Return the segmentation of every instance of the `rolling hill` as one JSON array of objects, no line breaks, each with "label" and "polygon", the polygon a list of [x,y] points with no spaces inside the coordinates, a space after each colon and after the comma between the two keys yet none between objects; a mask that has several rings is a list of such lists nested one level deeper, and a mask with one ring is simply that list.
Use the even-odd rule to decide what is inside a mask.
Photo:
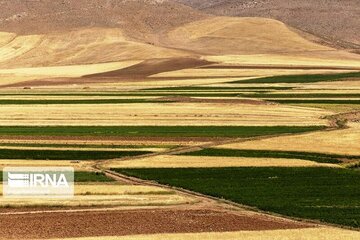
[{"label": "rolling hill", "polygon": [[360,14],[360,6],[359,1],[355,0],[340,1],[328,0],[320,0],[316,1],[306,0],[270,0],[209,0],[205,1],[199,0],[175,0],[201,10],[205,12],[217,15],[249,17],[261,17],[277,19],[291,26],[312,34],[322,38],[326,42],[339,47],[360,49],[360,26],[358,18]]},{"label": "rolling hill", "polygon": [[[95,0],[91,1],[83,0],[43,1],[27,0],[0,1],[0,6],[4,11],[0,11],[0,74],[4,82],[13,83],[24,80],[60,77],[78,77],[95,74],[95,77],[113,77],[114,74],[123,79],[149,77],[153,74],[197,67],[207,64],[234,62],[237,63],[260,58],[269,62],[281,58],[281,64],[289,64],[300,59],[302,63],[317,63],[327,66],[338,64],[338,60],[350,60],[351,67],[359,59],[357,55],[322,45],[312,40],[319,39],[309,33],[306,38],[297,30],[278,20],[259,17],[234,17],[216,16],[193,8],[172,0]],[[187,1],[186,3],[207,11],[227,5],[222,1],[206,2]],[[254,5],[238,5],[250,15],[259,6],[266,7],[267,1],[260,1]],[[72,66],[71,73],[63,70],[71,68],[45,68],[53,66]],[[110,74],[100,74],[109,70]],[[79,74],[86,72],[87,67],[89,74]],[[233,14],[227,11],[223,14]],[[159,70],[153,71],[154,66]],[[257,64],[257,60],[250,64]]]}]

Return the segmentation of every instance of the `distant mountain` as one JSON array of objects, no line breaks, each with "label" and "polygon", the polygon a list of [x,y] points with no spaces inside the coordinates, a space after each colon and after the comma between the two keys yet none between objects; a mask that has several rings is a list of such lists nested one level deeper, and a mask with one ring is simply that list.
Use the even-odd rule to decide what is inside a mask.
[{"label": "distant mountain", "polygon": [[95,27],[120,28],[129,36],[143,40],[156,41],[154,34],[157,34],[180,25],[205,18],[206,14],[200,12],[189,7],[177,3],[173,1],[161,0],[10,0],[0,0],[0,31],[6,31],[15,32],[19,34],[41,34],[72,29]]},{"label": "distant mountain", "polygon": [[[288,54],[305,56],[314,55],[333,54],[337,59],[337,55],[332,48],[312,42],[316,38],[309,34],[311,41],[302,37],[301,33],[280,21],[259,17],[246,17],[242,18],[218,16],[207,13],[222,10],[225,15],[235,13],[258,16],[261,8],[266,12],[274,12],[269,10],[268,1],[259,0],[255,2],[247,1],[181,1],[192,6],[205,10],[205,12],[199,10],[172,0],[10,0],[0,0],[0,68],[9,68],[43,66],[56,66],[112,62],[129,60],[146,61],[146,66],[166,66],[171,65],[167,59],[175,59],[174,64],[188,62],[190,66],[204,63],[197,60],[211,56],[258,54]],[[160,65],[157,59],[165,59]],[[293,9],[295,5],[286,9]],[[235,3],[235,8],[230,7]],[[139,70],[129,69],[135,72]],[[359,33],[355,31],[354,36]]]},{"label": "distant mountain", "polygon": [[335,45],[347,48],[360,48],[360,0],[205,0],[174,0],[211,14],[230,16],[255,17],[263,17],[277,19],[291,26],[299,29],[303,31],[317,36]]}]

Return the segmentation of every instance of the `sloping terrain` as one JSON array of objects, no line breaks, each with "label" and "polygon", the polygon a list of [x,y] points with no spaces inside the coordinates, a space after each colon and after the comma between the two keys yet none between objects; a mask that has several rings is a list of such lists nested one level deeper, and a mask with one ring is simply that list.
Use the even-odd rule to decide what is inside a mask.
[{"label": "sloping terrain", "polygon": [[204,53],[221,55],[226,54],[246,54],[281,53],[311,51],[319,51],[330,50],[330,48],[315,44],[306,40],[290,30],[282,23],[271,19],[255,18],[241,18],[219,17],[210,18],[190,23],[175,29],[169,32],[168,36],[172,44],[182,48]]},{"label": "sloping terrain", "polygon": [[319,1],[303,0],[300,1],[296,0],[234,0],[209,0],[205,1],[199,0],[175,0],[211,14],[230,16],[253,17],[263,17],[277,19],[291,26],[320,37],[329,42],[338,46],[349,48],[359,48],[360,42],[360,26],[358,18],[360,14],[360,6],[359,1],[355,0],[340,1],[328,0],[317,0]]},{"label": "sloping terrain", "polygon": [[120,1],[107,1],[103,0],[89,1],[82,0],[78,1],[71,0],[65,1],[0,1],[0,7],[4,10],[0,14],[0,69],[15,68],[71,65],[101,63],[129,60],[163,59],[185,57],[199,57],[205,55],[271,54],[301,54],[305,52],[310,52],[318,57],[330,52],[333,54],[332,58],[354,58],[342,53],[333,53],[334,49],[317,44],[305,39],[284,24],[275,20],[260,18],[246,18],[218,17],[206,14],[173,1],[146,0]]}]

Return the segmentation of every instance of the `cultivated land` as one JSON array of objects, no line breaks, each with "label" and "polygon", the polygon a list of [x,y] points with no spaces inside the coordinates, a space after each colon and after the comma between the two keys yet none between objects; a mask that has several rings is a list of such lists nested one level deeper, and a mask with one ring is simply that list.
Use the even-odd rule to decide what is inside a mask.
[{"label": "cultivated land", "polygon": [[[289,0],[286,7],[278,0],[273,3],[285,12],[270,9],[267,1],[257,1],[255,5],[249,1],[205,1],[181,1],[204,10],[199,11],[171,0],[145,0],[123,1],[104,0],[34,1],[0,1],[0,52],[0,169],[11,166],[62,166],[75,167],[75,198],[66,200],[48,199],[11,199],[0,197],[0,239],[286,239],[359,239],[359,221],[360,111],[360,57],[356,52],[358,40],[350,27],[339,28],[341,18],[330,13],[350,16],[357,8],[347,5],[332,11],[333,3],[326,8],[322,0],[307,7]],[[239,5],[242,18],[210,15],[206,12],[237,15]],[[297,16],[288,19],[288,11],[295,8]],[[276,14],[278,19],[265,18]],[[315,22],[313,13],[320,15]]]}]

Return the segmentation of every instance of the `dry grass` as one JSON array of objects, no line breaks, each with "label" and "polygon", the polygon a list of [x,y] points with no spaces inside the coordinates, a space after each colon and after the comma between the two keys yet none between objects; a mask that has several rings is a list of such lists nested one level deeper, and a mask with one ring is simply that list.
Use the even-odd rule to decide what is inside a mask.
[{"label": "dry grass", "polygon": [[283,136],[267,139],[243,142],[242,143],[226,144],[218,147],[224,148],[239,149],[274,150],[294,151],[309,152],[313,152],[348,155],[360,155],[360,123],[352,123],[348,125],[351,128],[331,131],[324,131],[291,136]]},{"label": "dry grass", "polygon": [[130,194],[116,195],[78,195],[70,199],[32,199],[4,198],[0,198],[0,207],[35,207],[39,206],[50,207],[82,207],[105,206],[164,206],[186,204],[195,202],[195,200],[189,197],[173,194],[162,194],[156,193],[154,194],[144,194],[134,195]]},{"label": "dry grass", "polygon": [[188,168],[196,167],[194,168],[220,167],[322,167],[337,167],[337,165],[331,164],[317,163],[312,161],[295,159],[284,159],[262,158],[227,157],[194,156],[180,156],[166,155],[157,156],[144,158],[133,160],[118,161],[114,160],[107,163],[105,167],[112,168]]},{"label": "dry grass", "polygon": [[[233,80],[230,78],[248,77],[245,79],[249,79],[249,77],[260,77],[276,75],[292,75],[311,74],[334,73],[338,73],[347,72],[349,71],[333,70],[312,70],[290,69],[256,69],[258,68],[252,69],[228,69],[224,68],[214,69],[201,69],[187,69],[175,71],[166,72],[153,75],[151,77],[155,78],[160,77],[164,78],[168,77],[189,78],[199,77],[212,78],[218,78],[223,79],[228,78],[228,82]],[[240,78],[236,80],[241,80]]]},{"label": "dry grass", "polygon": [[265,66],[269,65],[286,66],[314,66],[337,67],[360,67],[359,57],[355,55],[350,55],[349,53],[336,51],[336,54],[331,52],[321,52],[322,56],[317,56],[316,52],[307,53],[307,56],[302,56],[297,53],[287,54],[274,54],[276,53],[268,54],[234,55],[219,55],[207,56],[203,58],[210,61],[220,62],[228,64],[253,65],[261,65]]},{"label": "dry grass", "polygon": [[[58,151],[66,150],[73,151],[71,150],[78,151],[107,151],[111,152],[118,151],[134,151],[134,149],[135,148],[125,148],[127,147],[122,148],[118,147],[119,148],[113,148],[109,147],[103,148],[99,147],[93,148],[87,148],[86,146],[78,147],[65,147],[67,146],[61,147],[45,147],[25,146],[0,146],[0,149],[12,149],[17,150],[15,149],[24,150],[60,150]],[[166,148],[153,148],[149,147],[147,148],[135,149],[137,151],[144,151],[157,152],[161,152],[167,150]]]},{"label": "dry grass", "polygon": [[96,185],[88,184],[76,184],[75,187],[75,194],[78,195],[135,195],[158,194],[174,194],[174,192],[168,190],[163,188],[153,186],[133,185],[127,185],[105,184],[94,184]]},{"label": "dry grass", "polygon": [[[113,183],[109,184],[78,183],[74,187],[74,191],[75,195],[79,196],[90,195],[155,195],[157,194],[162,195],[171,194],[175,194],[175,193],[166,189],[158,187],[153,186],[137,185],[119,185],[118,183],[114,184]],[[3,186],[0,183],[0,195],[2,195]]]},{"label": "dry grass", "polygon": [[343,229],[318,227],[320,228],[293,229],[285,230],[250,231],[226,232],[200,233],[189,233],[167,234],[138,235],[132,236],[125,236],[109,237],[105,236],[99,237],[75,238],[71,238],[71,240],[97,240],[101,239],[108,240],[163,240],[161,239],[176,240],[190,239],[197,240],[233,240],[237,239],[248,240],[266,240],[270,239],[277,240],[306,240],[310,239],[315,240],[356,240],[360,238],[360,233],[356,231],[345,230]]},{"label": "dry grass", "polygon": [[[164,206],[173,205],[188,204],[197,202],[198,201],[188,196],[179,195],[174,192],[158,187],[135,185],[137,186],[132,185],[100,184],[80,184],[75,184],[75,195],[73,198],[65,199],[42,199],[10,198],[6,198],[0,197],[0,207],[26,207],[45,206],[82,207],[105,206],[154,206]],[[2,193],[2,185],[0,185],[0,196]]]},{"label": "dry grass", "polygon": [[1,159],[0,162],[0,170],[4,168],[5,167],[73,167],[75,170],[80,171],[92,171],[93,167],[92,166],[96,163],[93,161],[70,161],[66,160],[62,161],[54,160],[17,160],[9,159],[11,160]]},{"label": "dry grass", "polygon": [[[68,77],[80,77],[84,75],[104,72],[121,69],[138,63],[141,61],[134,60],[132,61],[127,61],[104,63],[94,64],[72,65],[63,66],[43,67],[12,68],[6,68],[0,69],[1,85],[5,85],[12,84],[24,81],[39,79],[47,78]],[[0,65],[1,63],[1,57],[0,59]],[[13,67],[12,65],[8,67]]]},{"label": "dry grass", "polygon": [[320,118],[331,113],[327,111],[318,109],[276,105],[252,105],[233,103],[163,103],[142,104],[129,104],[83,105],[26,105],[2,106],[0,110],[0,125],[110,125],[148,125],[239,125],[260,126],[264,125],[268,126],[285,125],[303,126],[308,125],[326,125],[327,121]]},{"label": "dry grass", "polygon": [[275,20],[260,18],[242,18],[220,17],[215,17],[193,22],[177,28],[169,32],[168,35],[170,42],[187,49],[192,49],[206,53],[234,54],[247,54],[266,53],[279,51],[286,52],[325,50],[329,50],[330,48],[315,44],[303,38],[285,26],[287,25]]}]

